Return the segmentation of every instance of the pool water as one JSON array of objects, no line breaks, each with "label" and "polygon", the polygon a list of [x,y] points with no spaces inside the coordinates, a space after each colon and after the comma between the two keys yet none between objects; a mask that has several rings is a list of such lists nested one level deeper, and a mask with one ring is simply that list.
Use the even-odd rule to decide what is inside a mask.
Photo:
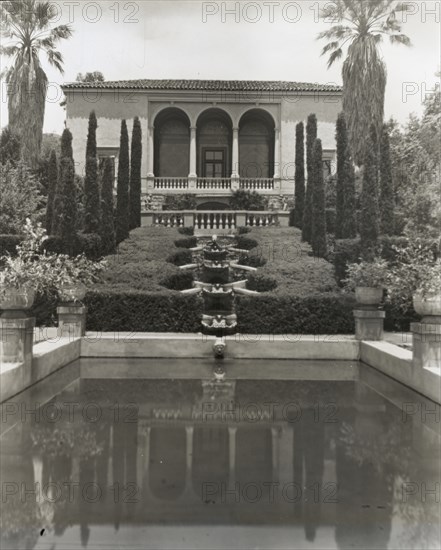
[{"label": "pool water", "polygon": [[[413,549],[440,548],[440,407],[364,365],[331,365],[328,376],[296,375],[288,361],[273,364],[237,360],[228,365],[225,380],[214,380],[207,365],[181,361],[178,369],[172,362],[142,361],[130,364],[137,377],[128,378],[126,364],[118,375],[118,361],[91,360],[73,363],[2,406],[1,464],[2,498],[1,548],[70,549],[162,548],[209,549],[219,548]],[[309,363],[300,371],[314,373],[314,363]],[[150,377],[139,377],[143,369]]]}]

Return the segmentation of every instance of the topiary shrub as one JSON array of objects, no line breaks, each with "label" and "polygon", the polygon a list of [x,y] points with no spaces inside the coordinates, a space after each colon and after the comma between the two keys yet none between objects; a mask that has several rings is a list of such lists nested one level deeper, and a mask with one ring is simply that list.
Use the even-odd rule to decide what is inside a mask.
[{"label": "topiary shrub", "polygon": [[268,292],[274,290],[277,286],[277,281],[272,277],[266,276],[259,273],[251,273],[247,278],[247,282],[246,286],[248,290],[251,290],[259,292]]},{"label": "topiary shrub", "polygon": [[236,247],[240,249],[246,250],[250,250],[257,247],[259,245],[258,244],[257,240],[253,239],[253,238],[240,235],[239,234],[236,238]]},{"label": "topiary shrub", "polygon": [[13,257],[16,253],[16,246],[21,243],[22,237],[18,235],[14,235],[2,234],[0,237],[0,257],[9,253]]},{"label": "topiary shrub", "polygon": [[175,293],[165,290],[161,292],[149,292],[133,291],[129,289],[117,289],[104,291],[90,291],[86,296],[84,302],[88,308],[87,323],[87,331],[107,332],[112,331],[143,332],[198,332],[200,328],[200,322],[203,306],[202,299],[198,296]]},{"label": "topiary shrub", "polygon": [[167,257],[166,261],[173,264],[177,266],[180,266],[192,263],[192,254],[190,250],[186,249],[182,249],[175,252],[173,253]]},{"label": "topiary shrub", "polygon": [[253,190],[253,191],[241,189],[238,189],[234,191],[233,190],[229,201],[229,205],[232,210],[238,210],[261,211],[265,210],[266,204],[266,199],[264,196]]},{"label": "topiary shrub", "polygon": [[194,227],[180,227],[182,228],[178,228],[178,232],[184,235],[189,236],[193,236],[194,234]]},{"label": "topiary shrub", "polygon": [[179,291],[189,289],[193,287],[194,277],[194,273],[187,271],[180,271],[170,275],[160,281],[161,285],[171,290]]},{"label": "topiary shrub", "polygon": [[240,235],[245,234],[251,232],[252,228],[247,226],[239,226],[237,229],[237,234]]},{"label": "topiary shrub", "polygon": [[267,259],[260,255],[246,254],[241,254],[238,259],[237,263],[241,265],[253,267],[257,267],[256,268],[264,266],[267,262]]},{"label": "topiary shrub", "polygon": [[197,246],[197,238],[193,236],[189,237],[183,238],[182,239],[178,239],[174,241],[175,246],[179,248],[193,248]]}]

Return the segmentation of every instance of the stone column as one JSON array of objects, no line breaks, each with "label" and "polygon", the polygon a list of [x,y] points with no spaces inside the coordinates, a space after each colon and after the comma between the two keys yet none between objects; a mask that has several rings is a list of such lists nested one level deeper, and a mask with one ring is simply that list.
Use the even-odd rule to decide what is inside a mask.
[{"label": "stone column", "polygon": [[425,316],[420,323],[411,323],[411,330],[413,334],[413,366],[419,369],[426,368],[434,368],[439,369],[441,364],[441,319],[438,317]]},{"label": "stone column", "polygon": [[375,307],[372,308],[360,306],[352,312],[355,319],[355,336],[357,340],[378,341],[383,339],[383,327],[385,315],[384,311]]},{"label": "stone column", "polygon": [[58,319],[58,324],[61,337],[77,338],[85,335],[87,307],[80,302],[66,304],[62,304],[57,307]]},{"label": "stone column", "polygon": [[192,126],[190,129],[190,153],[189,166],[190,172],[188,178],[189,189],[196,189],[197,179],[197,128]]},{"label": "stone column", "polygon": [[233,127],[232,155],[232,160],[231,189],[234,190],[239,188],[239,127]]},{"label": "stone column", "polygon": [[154,126],[150,125],[148,129],[148,155],[147,164],[148,168],[147,179],[147,192],[152,192],[154,188]]}]

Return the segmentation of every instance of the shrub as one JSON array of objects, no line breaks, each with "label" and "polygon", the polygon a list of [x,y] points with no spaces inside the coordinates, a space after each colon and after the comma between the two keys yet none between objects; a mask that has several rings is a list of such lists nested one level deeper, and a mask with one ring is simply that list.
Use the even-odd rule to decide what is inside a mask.
[{"label": "shrub", "polygon": [[257,241],[253,238],[240,235],[239,234],[236,238],[236,247],[240,249],[246,250],[250,250],[258,246],[258,241]]},{"label": "shrub", "polygon": [[375,249],[378,243],[379,227],[378,166],[378,146],[375,127],[372,123],[367,141],[363,175],[363,183],[361,199],[360,236],[361,248],[361,252],[366,259],[375,254]]},{"label": "shrub", "polygon": [[325,203],[325,193],[323,172],[322,149],[322,144],[320,139],[316,139],[313,148],[313,187],[312,210],[311,244],[314,255],[318,257],[325,257],[327,253],[326,226]]},{"label": "shrub", "polygon": [[266,205],[266,201],[265,197],[253,190],[253,191],[241,189],[236,189],[238,190],[233,191],[230,199],[230,208],[233,210],[241,210],[260,211],[265,210]]},{"label": "shrub", "polygon": [[57,213],[54,211],[54,217],[61,211],[59,222],[55,221],[56,229],[56,235],[62,238],[65,248],[65,253],[74,254],[76,230],[77,207],[75,175],[72,144],[72,133],[66,128],[63,132],[61,140],[61,151],[60,166],[59,189],[61,200],[59,205],[60,209]]},{"label": "shrub", "polygon": [[238,259],[237,263],[241,265],[253,267],[257,267],[256,268],[264,266],[267,262],[267,259],[262,256],[263,255],[247,254],[241,254]]},{"label": "shrub", "polygon": [[236,311],[238,318],[238,331],[245,334],[342,334],[353,333],[354,329],[353,309],[355,305],[355,301],[352,296],[328,293],[299,296],[293,296],[289,294],[266,294],[259,296],[237,296],[236,301]]},{"label": "shrub", "polygon": [[84,182],[85,201],[84,224],[84,229],[86,233],[98,233],[100,226],[100,200],[98,178],[98,171],[97,148],[96,140],[97,120],[94,110],[89,115],[89,120],[86,150],[85,175]]},{"label": "shrub", "polygon": [[118,169],[117,198],[116,221],[116,242],[118,244],[124,240],[129,236],[129,149],[129,144],[126,120],[122,120],[121,124],[120,147]]},{"label": "shrub", "polygon": [[174,241],[174,245],[179,248],[193,248],[197,246],[197,239],[194,235],[190,237],[178,239]]},{"label": "shrub", "polygon": [[172,195],[167,195],[163,204],[163,210],[192,210],[196,209],[197,204],[195,195],[190,193],[184,193],[186,194]]},{"label": "shrub", "polygon": [[360,259],[361,247],[359,239],[338,239],[335,241],[334,254],[334,263],[335,277],[338,284],[341,285],[343,280],[347,277],[347,264],[356,262]]},{"label": "shrub", "polygon": [[384,260],[380,258],[375,258],[371,261],[364,261],[357,263],[349,263],[347,266],[347,277],[344,281],[345,286],[350,290],[355,290],[356,287],[379,287],[384,288],[387,286],[388,272],[388,263]]},{"label": "shrub", "polygon": [[353,164],[350,152],[348,134],[346,121],[344,113],[340,113],[337,120],[336,129],[337,153],[337,171],[336,194],[336,223],[335,230],[336,238],[340,239],[345,238],[355,238],[356,233],[355,177]]},{"label": "shrub", "polygon": [[180,227],[179,229],[178,227],[178,232],[183,235],[189,236],[193,236],[194,234],[194,227]]},{"label": "shrub", "polygon": [[394,235],[394,188],[392,178],[392,170],[390,154],[390,146],[388,130],[386,124],[384,124],[381,137],[380,156],[380,229],[382,234],[387,235]]},{"label": "shrub", "polygon": [[54,210],[54,203],[56,191],[58,180],[58,167],[57,158],[55,150],[52,150],[47,165],[47,173],[48,191],[46,211],[46,229],[49,235],[52,231]]},{"label": "shrub", "polygon": [[161,280],[160,283],[163,286],[171,290],[179,291],[188,289],[192,288],[194,280],[194,276],[193,272],[179,270],[179,271],[168,276]]},{"label": "shrub", "polygon": [[14,256],[16,252],[17,245],[22,241],[22,237],[19,235],[14,235],[0,234],[0,256],[3,256],[7,254]]},{"label": "shrub", "polygon": [[199,296],[178,294],[165,290],[156,293],[134,291],[128,288],[122,289],[95,291],[87,293],[84,303],[88,307],[87,324],[87,331],[106,331],[153,332],[198,332],[200,328],[200,321],[202,313],[203,302]]},{"label": "shrub", "polygon": [[135,117],[133,125],[131,149],[131,159],[130,182],[129,199],[130,221],[130,230],[141,226],[141,173],[142,151],[142,133],[140,121],[138,117]]},{"label": "shrub", "polygon": [[173,264],[177,266],[180,266],[192,263],[192,254],[190,250],[186,249],[182,249],[175,252],[173,253],[167,257],[166,261]]},{"label": "shrub", "polygon": [[113,180],[113,166],[110,158],[106,157],[104,161],[101,180],[101,219],[100,230],[103,255],[114,254],[116,247],[115,229],[114,218]]},{"label": "shrub", "polygon": [[239,226],[237,229],[237,234],[240,235],[246,234],[250,232],[251,232],[252,228],[247,226]]},{"label": "shrub", "polygon": [[252,290],[259,292],[268,292],[274,290],[277,286],[277,282],[275,278],[264,275],[259,272],[248,274],[246,288]]},{"label": "shrub", "polygon": [[305,181],[304,158],[304,125],[302,121],[296,125],[296,138],[295,161],[295,204],[290,216],[290,225],[302,228],[305,196]]},{"label": "shrub", "polygon": [[312,208],[313,186],[313,146],[314,142],[317,137],[317,119],[315,114],[310,114],[308,117],[306,131],[306,149],[307,171],[307,185],[305,195],[305,200],[302,224],[302,239],[305,241],[310,242],[311,238],[312,220]]},{"label": "shrub", "polygon": [[93,233],[88,234],[86,233],[78,233],[76,237],[76,244],[75,255],[84,253],[88,259],[96,260],[102,257],[102,243],[100,235]]},{"label": "shrub", "polygon": [[335,234],[336,228],[336,210],[333,208],[327,208],[325,213],[326,217],[326,228],[327,232],[331,234]]}]

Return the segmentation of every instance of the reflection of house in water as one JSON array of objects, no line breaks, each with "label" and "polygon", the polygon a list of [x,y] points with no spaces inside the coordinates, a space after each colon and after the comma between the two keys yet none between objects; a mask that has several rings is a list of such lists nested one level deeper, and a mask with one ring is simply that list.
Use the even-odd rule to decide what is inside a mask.
[{"label": "reflection of house in water", "polygon": [[[79,396],[100,405],[103,414],[98,423],[82,422],[43,425],[53,436],[45,434],[46,444],[31,445],[31,422],[15,426],[2,441],[2,479],[53,482],[60,486],[66,482],[80,483],[74,501],[60,497],[53,505],[52,526],[56,543],[74,539],[84,547],[97,543],[107,532],[107,539],[126,526],[134,534],[137,527],[160,525],[248,526],[287,529],[293,536],[320,543],[326,537],[340,548],[387,548],[391,532],[392,494],[388,481],[396,476],[395,463],[381,457],[371,460],[358,443],[349,441],[342,430],[342,421],[369,441],[385,439],[392,423],[397,421],[397,408],[369,391],[364,393],[352,382],[321,382],[225,381],[153,380],[134,383],[83,379]],[[48,453],[49,444],[59,441],[60,433],[70,431],[73,437],[66,436],[66,449],[56,446]],[[404,441],[415,437],[411,425],[400,424]],[[62,393],[57,399],[62,403],[73,397]],[[21,546],[33,549],[36,539]],[[44,457],[42,465],[36,469],[37,457]],[[86,502],[84,496],[86,488],[89,499],[97,502]],[[102,492],[97,499],[93,485]],[[17,506],[18,513],[30,512]],[[302,409],[300,415],[292,403]],[[328,408],[332,400],[336,408]],[[30,459],[17,461],[18,456]]]}]

